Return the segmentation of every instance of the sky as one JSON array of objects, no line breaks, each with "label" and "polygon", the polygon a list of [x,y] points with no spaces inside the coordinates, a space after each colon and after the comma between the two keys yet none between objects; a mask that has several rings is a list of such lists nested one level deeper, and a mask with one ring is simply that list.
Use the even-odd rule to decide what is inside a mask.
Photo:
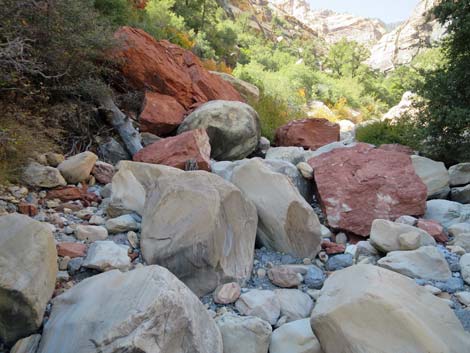
[{"label": "sky", "polygon": [[408,18],[414,8],[419,1],[420,0],[309,0],[310,4],[313,9],[330,9],[342,13],[344,12],[363,17],[374,18],[378,18],[387,23],[402,21]]}]

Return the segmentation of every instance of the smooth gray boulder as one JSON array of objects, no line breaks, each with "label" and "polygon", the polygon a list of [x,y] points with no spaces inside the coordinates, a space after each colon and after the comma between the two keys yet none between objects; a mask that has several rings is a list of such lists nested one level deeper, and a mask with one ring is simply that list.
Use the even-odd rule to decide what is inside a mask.
[{"label": "smooth gray boulder", "polygon": [[254,152],[258,145],[261,135],[260,124],[258,115],[254,109],[245,103],[232,101],[215,100],[205,103],[185,118],[183,122],[178,129],[176,133],[180,134],[187,131],[201,128],[206,130],[210,140],[211,150],[211,158],[218,160],[237,160],[242,159]]},{"label": "smooth gray boulder", "polygon": [[82,266],[88,268],[100,271],[102,272],[114,269],[127,270],[130,268],[131,264],[128,254],[129,246],[118,244],[112,241],[97,241],[92,243],[87,252],[87,255]]},{"label": "smooth gray boulder", "polygon": [[84,280],[55,299],[50,318],[44,327],[43,336],[37,353],[64,353],[65,346],[67,353],[109,353],[138,352],[173,353],[223,353],[222,339],[216,324],[200,301],[190,290],[165,268],[157,266],[147,266],[124,273],[116,270],[103,273]]},{"label": "smooth gray boulder", "polygon": [[459,187],[455,187],[451,189],[451,200],[457,202],[464,204],[470,204],[470,184],[465,186]]},{"label": "smooth gray boulder", "polygon": [[445,200],[431,200],[427,201],[426,208],[426,212],[424,216],[425,219],[430,219],[438,221],[440,224],[446,228],[448,228],[453,225],[459,223],[470,222],[470,205],[464,205],[456,202]]},{"label": "smooth gray boulder", "polygon": [[243,193],[245,197],[255,204],[259,218],[257,236],[260,243],[270,249],[287,253],[302,258],[314,258],[319,251],[322,237],[321,226],[317,216],[310,205],[304,199],[288,177],[282,174],[274,172],[260,160],[254,159],[235,168],[233,172],[232,181]]},{"label": "smooth gray boulder", "polygon": [[434,246],[424,246],[416,250],[408,251],[393,251],[388,253],[387,256],[378,261],[379,266],[399,273],[408,277],[421,279],[441,281],[445,281],[451,278],[452,274],[448,264],[443,254]]},{"label": "smooth gray boulder", "polygon": [[24,215],[16,214],[0,216],[0,338],[7,343],[13,343],[20,338],[25,337],[36,331],[41,325],[46,306],[54,291],[57,272],[57,253],[54,238],[49,227]]},{"label": "smooth gray boulder", "polygon": [[271,324],[257,317],[251,316],[239,316],[227,313],[217,318],[216,322],[221,333],[224,347],[224,353],[267,353],[270,341],[272,330]]},{"label": "smooth gray boulder", "polygon": [[199,295],[205,295],[212,291],[220,284],[234,281],[242,284],[250,277],[252,268],[257,226],[256,208],[234,185],[214,174],[202,171],[180,173],[176,179],[172,173],[167,176],[160,176],[153,189],[148,194],[142,217],[141,247],[144,260],[149,264],[157,264],[167,268]]},{"label": "smooth gray boulder", "polygon": [[450,180],[449,173],[443,162],[437,162],[425,157],[414,155],[412,155],[411,158],[414,169],[416,173],[427,187],[427,191],[428,199],[437,198],[446,198],[450,191],[449,182]]},{"label": "smooth gray boulder", "polygon": [[449,169],[450,181],[450,185],[453,186],[460,186],[468,184],[470,184],[470,162],[466,162],[468,163],[461,163],[450,167]]}]

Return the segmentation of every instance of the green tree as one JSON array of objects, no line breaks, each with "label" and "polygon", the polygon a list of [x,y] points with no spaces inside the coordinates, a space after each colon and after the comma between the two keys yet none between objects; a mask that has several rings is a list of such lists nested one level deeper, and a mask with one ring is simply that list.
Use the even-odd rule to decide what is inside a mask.
[{"label": "green tree", "polygon": [[470,69],[470,40],[470,4],[468,0],[457,1],[453,0],[444,0],[432,11],[442,25],[447,24],[447,30],[448,34],[443,42],[445,60],[443,64],[436,69],[427,72],[423,83],[418,83],[417,91],[424,99],[423,108],[418,120],[418,127],[423,131],[425,139],[424,146],[428,154],[437,159],[443,160],[449,164],[457,162],[470,160]]},{"label": "green tree", "polygon": [[368,58],[369,52],[364,46],[354,41],[349,41],[344,38],[331,47],[327,56],[325,64],[333,73],[335,75],[339,77],[343,77],[347,76],[352,77],[356,76],[361,66],[363,66],[362,62]]}]

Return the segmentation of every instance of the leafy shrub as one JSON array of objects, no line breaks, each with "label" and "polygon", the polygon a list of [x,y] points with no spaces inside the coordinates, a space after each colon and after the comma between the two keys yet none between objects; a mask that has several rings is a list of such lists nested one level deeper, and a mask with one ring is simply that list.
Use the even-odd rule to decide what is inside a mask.
[{"label": "leafy shrub", "polygon": [[370,121],[358,126],[356,130],[356,139],[361,142],[369,143],[378,146],[384,144],[400,144],[414,148],[419,149],[419,142],[418,132],[414,126],[406,119],[402,119],[397,122],[392,122],[388,120],[382,121],[378,120],[376,121]]},{"label": "leafy shrub", "polygon": [[305,117],[302,111],[290,107],[282,98],[262,94],[258,102],[251,102],[251,104],[258,114],[260,118],[261,130],[261,134],[271,141],[274,140],[276,129],[283,125],[287,124],[290,121]]}]

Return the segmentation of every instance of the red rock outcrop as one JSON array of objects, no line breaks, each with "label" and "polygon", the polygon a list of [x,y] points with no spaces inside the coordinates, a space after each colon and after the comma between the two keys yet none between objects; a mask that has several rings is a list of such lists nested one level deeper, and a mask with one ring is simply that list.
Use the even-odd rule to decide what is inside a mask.
[{"label": "red rock outcrop", "polygon": [[306,119],[293,121],[281,127],[276,130],[275,140],[276,146],[296,146],[308,149],[315,150],[327,144],[341,140],[340,139],[340,126],[325,119],[318,119]]},{"label": "red rock outcrop", "polygon": [[317,189],[318,199],[331,227],[365,237],[370,234],[371,224],[374,219],[383,219],[394,220],[400,216],[405,215],[418,216],[424,214],[426,205],[427,191],[426,186],[416,174],[412,166],[410,157],[403,153],[377,149],[370,145],[359,142],[356,146],[349,148],[337,149],[313,158],[308,161],[314,170],[314,177]]},{"label": "red rock outcrop", "polygon": [[146,92],[143,106],[143,110],[140,116],[140,130],[143,132],[148,132],[160,136],[166,135],[172,132],[183,122],[186,111],[184,107],[174,98],[170,96],[152,92]]},{"label": "red rock outcrop", "polygon": [[188,163],[196,162],[198,169],[203,170],[210,171],[210,156],[211,148],[209,142],[209,137],[204,129],[195,129],[173,137],[169,137],[158,141],[144,148],[134,155],[133,160],[138,162],[142,162],[156,164],[161,164],[185,170]]},{"label": "red rock outcrop", "polygon": [[244,101],[239,93],[227,82],[205,69],[198,57],[191,52],[164,40],[159,42],[142,30],[129,27],[122,27],[114,34],[119,43],[111,54],[113,58],[117,59],[120,66],[121,73],[135,89],[152,91],[173,97],[187,110],[196,105],[212,100],[223,100]]}]

